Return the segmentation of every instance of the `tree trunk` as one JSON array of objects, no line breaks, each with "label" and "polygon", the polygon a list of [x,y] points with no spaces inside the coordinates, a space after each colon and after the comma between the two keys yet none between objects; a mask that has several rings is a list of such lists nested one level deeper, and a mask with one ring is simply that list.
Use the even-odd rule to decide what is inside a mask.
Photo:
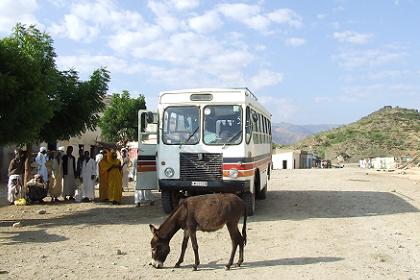
[{"label": "tree trunk", "polygon": [[27,182],[31,179],[31,164],[33,160],[32,155],[32,144],[26,144],[27,156],[26,155],[25,165],[24,182],[23,188],[24,190],[24,194],[26,194],[26,186]]}]

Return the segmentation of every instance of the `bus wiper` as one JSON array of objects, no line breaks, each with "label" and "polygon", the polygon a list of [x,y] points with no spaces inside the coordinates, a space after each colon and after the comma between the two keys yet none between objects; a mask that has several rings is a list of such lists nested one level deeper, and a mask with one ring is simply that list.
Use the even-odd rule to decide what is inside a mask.
[{"label": "bus wiper", "polygon": [[186,144],[197,132],[199,128],[199,126],[197,126],[197,127],[190,135],[189,133],[189,138],[188,136],[187,140],[180,144],[180,147],[182,147],[182,145]]},{"label": "bus wiper", "polygon": [[242,129],[238,131],[238,132],[228,139],[229,140],[225,142],[222,148],[223,149],[225,148],[226,144],[230,143],[230,142],[241,134],[243,130]]}]

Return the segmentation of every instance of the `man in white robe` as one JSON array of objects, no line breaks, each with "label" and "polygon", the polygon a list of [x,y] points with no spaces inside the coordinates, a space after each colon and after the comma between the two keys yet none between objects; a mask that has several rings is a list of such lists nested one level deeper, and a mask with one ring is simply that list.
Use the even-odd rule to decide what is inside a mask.
[{"label": "man in white robe", "polygon": [[95,177],[97,173],[96,168],[96,161],[90,157],[89,152],[90,151],[85,151],[82,166],[80,177],[81,178],[83,182],[81,190],[82,200],[84,202],[92,201],[94,200],[95,182]]},{"label": "man in white robe", "polygon": [[45,147],[40,147],[40,150],[35,159],[35,160],[38,165],[38,171],[37,173],[42,176],[42,178],[46,183],[48,180],[48,171],[46,166],[46,162],[48,161],[47,151]]}]

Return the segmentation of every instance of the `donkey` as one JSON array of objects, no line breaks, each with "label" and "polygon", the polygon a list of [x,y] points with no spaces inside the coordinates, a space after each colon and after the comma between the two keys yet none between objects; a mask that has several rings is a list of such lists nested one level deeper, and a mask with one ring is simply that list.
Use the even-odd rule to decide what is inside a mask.
[{"label": "donkey", "polygon": [[[183,261],[185,252],[189,238],[191,238],[195,259],[193,270],[196,271],[200,263],[196,235],[197,230],[208,232],[216,231],[220,229],[226,224],[229,231],[232,242],[232,249],[229,261],[225,267],[227,271],[231,268],[238,244],[239,246],[239,258],[237,264],[239,267],[243,262],[243,250],[246,243],[246,226],[247,214],[246,205],[243,200],[234,194],[210,194],[190,197],[180,202],[178,206],[163,223],[158,229],[152,225],[148,225],[153,235],[151,242],[152,256],[152,261],[150,264],[157,268],[161,268],[170,250],[169,244],[171,239],[180,228],[184,229],[184,235],[179,259],[175,265],[177,269]],[[238,223],[242,215],[244,217],[242,231],[242,236],[238,229]]]}]

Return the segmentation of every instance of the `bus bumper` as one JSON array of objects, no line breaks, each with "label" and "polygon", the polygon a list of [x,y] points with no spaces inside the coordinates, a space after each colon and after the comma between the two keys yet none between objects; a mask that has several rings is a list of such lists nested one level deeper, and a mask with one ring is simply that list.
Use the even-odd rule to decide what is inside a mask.
[{"label": "bus bumper", "polygon": [[186,181],[180,180],[160,179],[159,182],[159,186],[161,190],[168,191],[186,191],[204,193],[222,192],[223,193],[237,193],[248,192],[251,190],[250,185],[251,185],[249,180],[243,181],[226,180],[224,181]]}]

